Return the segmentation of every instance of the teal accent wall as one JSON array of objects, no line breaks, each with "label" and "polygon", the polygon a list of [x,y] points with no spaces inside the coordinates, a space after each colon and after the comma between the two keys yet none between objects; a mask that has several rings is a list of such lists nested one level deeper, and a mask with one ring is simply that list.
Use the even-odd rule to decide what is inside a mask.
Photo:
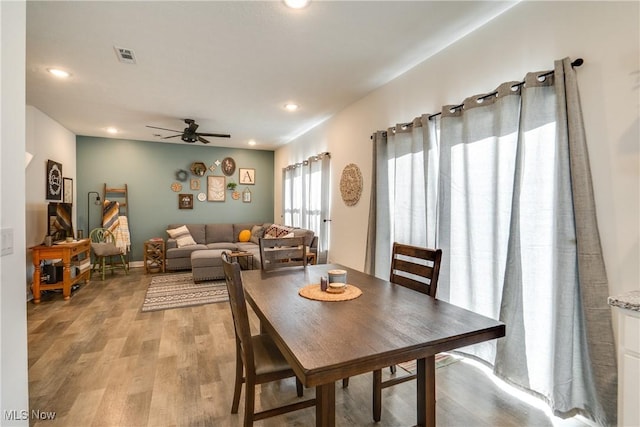
[{"label": "teal accent wall", "polygon": [[[76,141],[77,166],[75,187],[77,192],[77,219],[76,229],[82,229],[87,236],[87,215],[93,228],[101,226],[101,207],[94,205],[95,195],[90,196],[90,215],[87,210],[88,191],[97,191],[101,198],[105,182],[110,187],[120,187],[127,183],[129,196],[129,225],[132,244],[131,260],[142,260],[143,242],[152,237],[166,237],[166,225],[174,223],[218,223],[273,222],[274,202],[274,153],[271,151],[210,147],[199,144],[172,144],[149,141],[139,141],[82,136],[77,136]],[[230,191],[226,190],[226,200],[222,202],[197,201],[198,192],[207,193],[207,175],[224,176],[219,166],[215,171],[207,170],[205,176],[198,177],[190,173],[190,167],[193,162],[202,162],[209,167],[217,160],[221,161],[226,157],[232,157],[236,164],[236,172],[226,180],[239,183],[239,168],[255,168],[255,185],[238,185],[237,191],[241,192],[248,187],[252,194],[252,203],[243,203],[242,198],[233,201]],[[194,205],[192,210],[178,208],[178,197],[180,193],[194,194]],[[183,188],[179,193],[171,190],[172,183],[177,182],[176,172],[181,169],[189,171],[188,181],[181,182]],[[201,190],[190,190],[190,178],[199,178]]]}]

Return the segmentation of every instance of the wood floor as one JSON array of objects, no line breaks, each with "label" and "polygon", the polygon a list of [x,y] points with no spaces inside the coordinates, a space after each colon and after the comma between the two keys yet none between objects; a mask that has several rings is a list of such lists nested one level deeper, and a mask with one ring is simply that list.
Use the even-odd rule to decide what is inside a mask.
[{"label": "wood floor", "polygon": [[[105,281],[93,280],[76,291],[66,303],[58,292],[45,295],[39,305],[28,303],[29,395],[30,411],[55,412],[55,420],[31,420],[31,426],[242,426],[243,404],[238,415],[230,414],[235,362],[234,335],[228,302],[196,307],[141,313],[140,308],[151,277],[139,269],[132,269],[128,277],[119,271]],[[541,410],[529,406],[505,393],[476,368],[461,361],[437,370],[437,422],[439,426],[555,426]],[[374,424],[371,415],[371,374],[351,378],[347,390],[336,384],[336,424],[340,426],[406,426],[415,424],[415,381],[384,390],[382,422]],[[260,407],[296,400],[295,381],[290,379],[259,388],[256,406]],[[290,414],[258,422],[256,426],[314,426],[316,409],[310,408]],[[579,422],[571,419],[561,425],[579,426]],[[313,396],[315,389],[305,389],[305,396]],[[257,321],[254,316],[251,325],[257,329]]]}]

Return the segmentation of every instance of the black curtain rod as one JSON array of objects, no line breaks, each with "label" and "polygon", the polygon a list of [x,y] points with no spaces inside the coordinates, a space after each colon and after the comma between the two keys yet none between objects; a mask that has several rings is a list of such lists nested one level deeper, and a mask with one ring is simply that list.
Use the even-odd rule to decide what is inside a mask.
[{"label": "black curtain rod", "polygon": [[[580,67],[584,62],[583,58],[578,58],[571,63],[572,67]],[[477,99],[485,99],[496,95],[498,92],[492,92]],[[539,75],[538,77],[545,77],[553,74],[555,71],[550,71]],[[429,120],[442,114],[440,111],[429,116],[428,117]],[[456,110],[463,107],[465,104],[460,104],[451,108],[451,110]],[[401,124],[401,126],[406,126],[404,127],[412,126],[413,122],[408,122],[410,123]],[[513,86],[521,86],[526,82],[522,81]],[[373,139],[372,135],[369,139]]]},{"label": "black curtain rod", "polygon": [[[578,58],[571,63],[572,67],[578,67],[583,65],[584,61],[582,58]],[[480,100],[486,99],[496,95],[498,92],[493,92],[478,98]],[[547,76],[552,75],[555,71],[550,71],[539,75],[538,78],[546,77]],[[451,110],[456,110],[463,107],[465,104],[460,104],[451,108]],[[429,120],[443,113],[439,112],[434,114],[433,114],[428,117]],[[518,87],[523,85],[525,82],[523,81],[514,85]]]}]

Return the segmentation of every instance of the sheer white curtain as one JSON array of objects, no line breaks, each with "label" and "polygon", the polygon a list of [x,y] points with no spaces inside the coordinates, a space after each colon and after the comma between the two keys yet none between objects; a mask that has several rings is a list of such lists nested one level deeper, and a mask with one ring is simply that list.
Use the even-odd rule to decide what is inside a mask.
[{"label": "sheer white curtain", "polygon": [[[423,117],[417,127],[415,119],[410,132],[377,132],[374,136],[374,184],[376,188],[371,215],[377,229],[370,226],[369,244],[366,267],[381,277],[387,277],[390,254],[389,241],[439,247],[443,252],[437,298],[506,322],[506,338],[461,349],[495,367],[496,375],[545,399],[557,415],[581,413],[602,425],[616,424],[616,360],[610,313],[605,301],[608,289],[600,245],[575,73],[569,60],[556,61],[554,73],[528,73],[524,83],[507,82],[490,94],[470,97],[460,106],[443,106],[439,127]],[[427,153],[421,163],[416,158],[434,148],[440,153],[436,160]],[[417,184],[421,172],[425,175],[422,189]],[[419,148],[420,135],[424,144]]]},{"label": "sheer white curtain", "polygon": [[330,153],[321,153],[308,159],[304,162],[289,166],[283,169],[283,221],[285,225],[313,230],[318,238],[317,259],[320,264],[326,262],[328,256],[329,240],[328,222],[330,209]]}]

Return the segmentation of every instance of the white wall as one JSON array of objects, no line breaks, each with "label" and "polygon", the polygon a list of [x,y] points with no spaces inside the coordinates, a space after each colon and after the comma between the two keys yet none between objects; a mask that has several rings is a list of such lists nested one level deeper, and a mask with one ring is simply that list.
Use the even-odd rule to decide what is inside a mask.
[{"label": "white wall", "polygon": [[[25,264],[25,215],[24,211],[25,189],[25,41],[26,16],[25,2],[10,2],[0,1],[0,92],[2,96],[0,107],[1,124],[0,129],[0,228],[13,230],[13,253],[0,257],[0,415],[0,425],[29,425],[22,412],[28,409],[28,366],[25,291],[25,270],[19,267]],[[12,411],[13,416],[5,416],[8,411]]]},{"label": "white wall", "polygon": [[[26,169],[26,242],[28,247],[40,244],[47,233],[47,206],[45,186],[46,163],[49,159],[61,163],[63,176],[72,178],[74,183],[74,192],[72,222],[77,230],[76,199],[76,139],[75,135],[35,107],[26,106],[26,150],[34,155],[33,159]],[[33,267],[30,253],[27,253],[27,283],[31,282]]]},{"label": "white wall", "polygon": [[[489,92],[503,82],[522,79],[526,72],[552,69],[554,60],[566,57],[585,59],[585,64],[577,69],[592,169],[600,232],[612,295],[640,288],[639,259],[640,180],[638,110],[640,72],[639,55],[639,2],[530,2],[526,1],[517,5],[489,23],[343,111],[294,142],[278,150],[275,157],[276,201],[281,197],[281,168],[324,150],[332,153],[332,210],[330,259],[358,269],[364,266],[371,169],[371,134],[399,122],[405,122],[421,114],[438,112],[442,105],[458,103],[468,96]],[[340,198],[338,185],[342,168],[352,162],[358,164],[363,172],[365,191],[356,207],[346,207]],[[275,218],[281,218],[281,206],[276,202]]]}]

